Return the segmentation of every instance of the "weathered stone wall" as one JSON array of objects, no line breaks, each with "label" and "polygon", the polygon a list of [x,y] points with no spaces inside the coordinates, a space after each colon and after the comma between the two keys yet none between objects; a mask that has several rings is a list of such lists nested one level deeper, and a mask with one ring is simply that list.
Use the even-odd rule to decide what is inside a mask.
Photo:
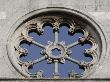
[{"label": "weathered stone wall", "polygon": [[[105,32],[107,36],[108,44],[110,41],[110,8],[110,0],[0,0],[0,77],[1,79],[8,78],[23,78],[13,67],[10,62],[7,55],[6,46],[8,35],[8,33],[12,25],[21,17],[27,13],[29,13],[31,11],[42,8],[51,7],[64,7],[73,9],[75,8],[85,11],[91,14],[94,18],[98,20]],[[103,80],[107,78],[108,78],[108,80],[105,81],[107,81],[109,80],[110,76],[110,59],[109,52],[108,52],[107,56],[104,58],[106,58],[102,65],[97,70],[94,74],[89,77],[90,79],[93,78],[99,78]],[[98,81],[97,79],[95,80],[85,80],[88,81],[93,82]],[[78,80],[74,82],[83,82],[80,80]],[[21,81],[23,80],[19,80],[17,81]],[[35,81],[34,79],[33,82]],[[110,45],[109,43],[108,45]],[[109,50],[109,46],[108,49]],[[9,81],[11,81],[10,79]],[[15,81],[14,79],[13,81]],[[48,81],[47,79],[46,81]],[[85,81],[84,79],[83,81]]]}]

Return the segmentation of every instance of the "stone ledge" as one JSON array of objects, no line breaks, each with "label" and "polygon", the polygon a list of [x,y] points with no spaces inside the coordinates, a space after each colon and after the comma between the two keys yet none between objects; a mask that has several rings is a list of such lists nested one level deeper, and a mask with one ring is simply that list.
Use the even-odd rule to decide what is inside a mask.
[{"label": "stone ledge", "polygon": [[58,81],[63,82],[110,82],[110,78],[102,78],[88,79],[30,79],[16,78],[0,78],[0,81],[5,82],[5,81],[12,82],[23,82],[21,81],[26,82],[31,82],[29,81],[34,82],[60,82]]}]

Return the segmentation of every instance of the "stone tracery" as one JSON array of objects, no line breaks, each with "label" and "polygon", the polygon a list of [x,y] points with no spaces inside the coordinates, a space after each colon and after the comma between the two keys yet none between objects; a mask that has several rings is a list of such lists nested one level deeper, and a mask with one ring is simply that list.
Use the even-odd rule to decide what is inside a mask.
[{"label": "stone tracery", "polygon": [[[31,67],[35,64],[36,64],[43,61],[43,60],[47,60],[47,63],[52,64],[50,63],[54,63],[55,65],[53,78],[57,79],[59,78],[58,63],[60,63],[64,64],[65,62],[65,60],[67,60],[69,61],[77,64],[85,70],[83,74],[79,75],[74,72],[73,71],[74,70],[70,70],[71,72],[68,74],[70,79],[79,78],[81,78],[92,69],[97,62],[97,52],[96,50],[98,46],[94,38],[91,34],[91,33],[86,30],[86,29],[79,26],[74,22],[74,20],[67,17],[66,18],[62,16],[43,16],[36,18],[32,20],[31,20],[24,25],[25,27],[22,28],[22,30],[20,30],[20,34],[16,36],[15,40],[16,44],[14,46],[15,50],[15,54],[17,54],[17,61],[21,68],[25,73],[29,75],[29,77],[43,78],[43,74],[42,70],[41,70],[35,74],[32,74],[27,70]],[[52,25],[54,36],[54,42],[48,41],[48,45],[45,45],[41,44],[33,39],[33,37],[31,37],[28,35],[30,31],[34,31],[35,32],[39,35],[43,35],[44,30],[43,25],[45,24],[48,23]],[[27,50],[20,47],[20,43],[21,44],[24,42],[28,44],[33,44],[42,48],[41,55],[42,53],[42,57],[32,61],[24,62],[20,60],[20,58],[22,55],[26,55],[28,52]],[[88,43],[92,45],[93,46],[89,49],[87,49],[83,52],[86,54],[92,56],[92,58],[93,58],[91,62],[79,61],[69,56],[73,52],[69,49],[77,45],[82,44],[82,45],[85,44]],[[60,25],[64,23],[67,24],[68,24],[69,28],[68,29],[68,34],[72,35],[71,36],[75,34],[73,33],[80,32],[83,34],[83,37],[79,37],[79,39],[75,42],[71,44],[67,45],[66,45],[64,41],[60,42],[59,43],[58,37]],[[52,50],[54,49],[56,49],[60,50],[61,53],[58,55],[57,56],[52,54]]]}]

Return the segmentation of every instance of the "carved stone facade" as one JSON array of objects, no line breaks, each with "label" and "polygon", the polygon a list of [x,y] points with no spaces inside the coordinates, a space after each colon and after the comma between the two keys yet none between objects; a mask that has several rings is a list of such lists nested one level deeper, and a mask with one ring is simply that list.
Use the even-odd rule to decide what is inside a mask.
[{"label": "carved stone facade", "polygon": [[[7,0],[1,0],[0,2],[6,5],[1,5],[1,10],[2,13],[0,18],[1,24],[0,22],[1,28],[0,34],[1,42],[1,48],[0,46],[1,52],[0,51],[1,57],[1,61],[0,65],[2,66],[0,72],[0,78],[3,80],[9,80],[18,81],[22,80],[27,81],[27,80],[32,81],[46,81],[54,81],[56,78],[58,81],[66,79],[65,81],[79,81],[77,82],[86,81],[109,81],[110,76],[109,71],[110,73],[109,66],[110,59],[109,54],[109,34],[109,27],[107,27],[108,22],[109,20],[110,22],[109,17],[108,18],[106,16],[109,16],[109,12],[108,14],[102,14],[101,17],[97,16],[101,14],[97,11],[101,11],[106,12],[102,9],[96,6],[97,10],[94,10],[90,13],[88,9],[90,7],[88,6],[82,10],[80,10],[82,5],[79,4],[80,8],[75,7],[75,4],[72,2],[76,2],[89,4],[91,4],[87,2],[70,0],[71,4],[69,2],[65,5],[64,1],[50,0],[42,1],[44,0],[38,1],[27,1],[29,0],[18,1],[18,8],[16,5],[17,1],[9,1],[14,7],[14,4],[16,8],[11,7],[12,10],[10,11],[6,9],[2,9],[6,7],[7,8],[6,4],[8,4]],[[74,58],[70,57],[71,52],[70,48],[80,44],[82,44],[80,45],[87,44],[91,44],[92,48],[84,50],[84,54],[90,55],[93,58],[91,62],[87,62],[75,60]],[[49,24],[52,26],[54,37],[54,42],[47,41],[48,45],[44,45],[39,43],[38,42],[33,40],[33,38],[28,35],[30,32],[34,32],[38,34],[39,35],[43,35],[44,30],[43,26],[47,24]],[[41,55],[43,55],[35,60],[24,62],[20,60],[20,57],[25,55],[29,52],[25,49],[20,47],[20,45],[24,42],[28,44],[33,44],[42,48]],[[65,60],[78,64],[79,66],[80,67],[84,69],[84,73],[80,75],[79,75],[72,70],[68,73],[68,77],[66,78],[60,78],[59,76],[58,63],[62,63],[63,65],[66,61]],[[55,67],[54,68],[54,73],[52,78],[46,78],[43,74],[44,71],[42,70],[37,71],[35,74],[32,74],[27,70],[35,64],[43,61],[44,60],[45,60],[50,64],[54,63]],[[75,34],[73,33],[79,32],[83,34],[83,37],[79,37],[79,39],[75,42],[66,46],[65,41],[59,42],[58,35],[59,29],[61,24],[66,24],[68,27],[68,34],[72,36]],[[96,5],[95,1],[99,5],[98,3],[103,4],[103,3],[108,4],[109,0],[104,1],[98,0],[99,2],[95,0],[91,1]],[[55,49],[59,49],[60,53],[58,56],[53,55],[51,51]],[[37,7],[34,3],[42,4]],[[105,7],[103,8],[108,8],[108,12],[109,11],[109,7]],[[100,22],[95,21],[99,19]],[[96,19],[94,17],[91,17],[95,15]],[[104,16],[107,18],[104,19],[103,15]],[[86,12],[83,11],[86,9]],[[93,9],[92,6],[91,9]],[[15,11],[18,10],[20,11]]]}]

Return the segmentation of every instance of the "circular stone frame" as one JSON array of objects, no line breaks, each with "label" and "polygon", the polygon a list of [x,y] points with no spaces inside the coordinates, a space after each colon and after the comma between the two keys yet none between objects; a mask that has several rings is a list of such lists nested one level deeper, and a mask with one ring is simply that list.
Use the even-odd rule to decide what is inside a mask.
[{"label": "circular stone frame", "polygon": [[16,63],[18,62],[15,62],[13,54],[10,52],[14,52],[13,51],[11,48],[11,43],[10,45],[11,39],[11,38],[13,34],[22,23],[29,19],[29,18],[39,14],[50,12],[53,12],[58,11],[67,13],[75,15],[80,17],[89,22],[94,28],[98,33],[98,35],[101,41],[101,49],[100,58],[98,63],[94,69],[92,69],[92,71],[88,74],[84,76],[84,78],[88,76],[93,73],[97,68],[98,70],[98,68],[103,62],[107,53],[107,43],[106,36],[103,29],[102,29],[100,24],[90,15],[89,14],[77,9],[73,9],[65,8],[55,7],[57,8],[45,8],[36,10],[29,13],[23,16],[19,19],[17,21],[11,28],[9,32],[9,33],[8,37],[9,35],[7,42],[7,46],[6,44],[7,48],[8,54],[9,59],[14,67],[15,67],[16,70],[24,76],[26,77],[30,77],[29,75],[25,74],[25,71],[24,73],[22,69],[21,71],[21,67]]}]

